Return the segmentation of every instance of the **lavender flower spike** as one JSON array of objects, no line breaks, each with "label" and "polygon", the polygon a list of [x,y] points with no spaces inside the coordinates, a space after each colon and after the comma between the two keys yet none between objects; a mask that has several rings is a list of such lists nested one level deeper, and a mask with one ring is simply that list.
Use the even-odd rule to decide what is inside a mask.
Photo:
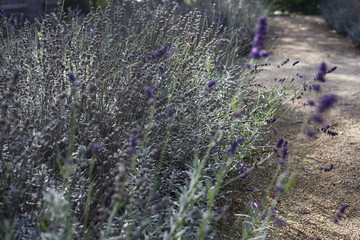
[{"label": "lavender flower spike", "polygon": [[205,88],[206,91],[210,91],[212,87],[216,84],[216,81],[214,80],[210,80],[207,84],[207,86]]},{"label": "lavender flower spike", "polygon": [[148,98],[154,98],[155,94],[154,96],[154,91],[151,87],[147,86],[145,86],[144,89],[144,91]]},{"label": "lavender flower spike", "polygon": [[279,140],[277,142],[276,147],[279,148],[283,145],[284,141],[284,139],[283,138],[279,138]]},{"label": "lavender flower spike", "polygon": [[265,37],[267,32],[268,26],[267,27],[266,17],[260,17],[257,22],[255,35],[253,39],[252,48],[250,53],[250,57],[259,58],[268,56],[268,52],[265,50],[263,50],[263,49],[265,45]]},{"label": "lavender flower spike", "polygon": [[300,61],[298,60],[296,61],[292,64],[293,66],[297,65]]},{"label": "lavender flower spike", "polygon": [[346,208],[350,207],[346,204],[342,204],[339,210],[339,213],[343,214],[345,212]]},{"label": "lavender flower spike", "polygon": [[73,72],[69,72],[65,75],[69,78],[69,80],[72,86],[79,86],[79,84],[76,80],[76,78]]},{"label": "lavender flower spike", "polygon": [[133,154],[135,154],[137,149],[138,141],[135,135],[131,135],[129,141],[128,149],[128,153],[132,155]]},{"label": "lavender flower spike", "polygon": [[322,113],[329,109],[330,108],[336,103],[338,99],[336,95],[334,94],[327,94],[319,99],[319,102],[317,108],[318,112]]},{"label": "lavender flower spike", "polygon": [[336,70],[337,68],[337,66],[332,67],[329,71],[328,69],[327,74],[332,72]]},{"label": "lavender flower spike", "polygon": [[231,143],[230,149],[228,151],[227,155],[228,157],[232,157],[235,153],[237,147],[244,139],[243,137],[239,136],[235,139],[235,141]]},{"label": "lavender flower spike", "polygon": [[315,78],[315,80],[321,81],[322,82],[326,82],[325,78],[323,77],[325,76],[327,71],[327,67],[325,63],[323,62],[319,65],[318,70],[318,72]]},{"label": "lavender flower spike", "polygon": [[90,145],[92,146],[90,148],[93,155],[97,155],[101,148],[101,147],[100,143],[96,143],[96,142]]},{"label": "lavender flower spike", "polygon": [[319,92],[321,90],[321,86],[318,84],[313,84],[311,87],[311,89],[317,92]]}]

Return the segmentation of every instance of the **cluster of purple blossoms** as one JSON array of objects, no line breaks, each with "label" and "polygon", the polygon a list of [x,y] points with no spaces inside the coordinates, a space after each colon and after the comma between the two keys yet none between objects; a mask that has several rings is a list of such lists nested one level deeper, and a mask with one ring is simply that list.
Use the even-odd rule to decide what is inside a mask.
[{"label": "cluster of purple blossoms", "polygon": [[71,84],[71,86],[76,87],[80,85],[79,82],[77,82],[76,78],[73,72],[69,72],[65,75],[68,77]]},{"label": "cluster of purple blossoms", "polygon": [[327,72],[327,65],[323,62],[319,65],[318,70],[318,72],[314,79],[315,80],[323,82],[326,82],[325,77],[325,76]]},{"label": "cluster of purple blossoms", "polygon": [[296,61],[292,64],[293,66],[297,65],[300,61],[298,60]]},{"label": "cluster of purple blossoms", "polygon": [[318,131],[321,131],[329,135],[333,136],[337,136],[338,134],[337,132],[330,130],[329,129],[334,126],[332,125],[326,124]]},{"label": "cluster of purple blossoms", "polygon": [[171,104],[167,106],[166,109],[167,116],[170,118],[173,117],[176,112],[176,110],[174,108],[173,104]]},{"label": "cluster of purple blossoms", "polygon": [[216,81],[214,80],[210,80],[207,84],[207,85],[204,89],[209,92],[210,92],[212,88],[216,83]]},{"label": "cluster of purple blossoms", "polygon": [[160,65],[158,68],[160,72],[160,73],[164,73],[165,71],[165,70],[164,66]]},{"label": "cluster of purple blossoms", "polygon": [[[315,106],[316,107],[316,111],[310,115],[310,116],[309,120],[317,123],[322,124],[324,121],[322,114],[331,108],[338,101],[338,97],[334,94],[329,93],[320,97],[319,98],[316,102],[312,100],[309,100],[305,105],[311,106]],[[330,72],[335,71],[336,67],[336,66],[327,71],[327,67],[325,63],[323,62],[319,65],[318,70],[318,72],[314,80],[325,82],[325,75]],[[316,136],[316,131],[309,129],[308,129],[304,131],[307,136],[312,138]],[[309,88],[317,92],[320,92],[321,88],[322,87],[318,84],[314,84]],[[321,130],[326,133],[332,136],[334,136],[339,135],[335,132],[327,129],[329,128],[329,127],[324,130],[323,127]]]},{"label": "cluster of purple blossoms", "polygon": [[240,167],[237,170],[237,171],[239,175],[244,175],[240,178],[242,179],[246,179],[248,177],[247,173],[249,169],[243,162],[241,162],[239,163]]},{"label": "cluster of purple blossoms", "polygon": [[333,67],[326,72],[326,74],[330,73],[336,70],[337,68],[337,66],[335,66]]},{"label": "cluster of purple blossoms", "polygon": [[268,29],[266,17],[260,17],[257,22],[255,35],[253,39],[252,47],[251,51],[249,55],[251,57],[257,58],[264,57],[268,56],[268,52],[265,50],[262,49],[265,47],[265,39],[267,32]]},{"label": "cluster of purple blossoms", "polygon": [[322,113],[326,111],[332,107],[337,101],[338,99],[336,95],[334,94],[328,94],[323,96],[319,99],[317,107],[317,111],[320,113]]},{"label": "cluster of purple blossoms", "polygon": [[128,152],[131,155],[135,154],[137,150],[138,141],[135,135],[131,135],[129,139]]},{"label": "cluster of purple blossoms", "polygon": [[280,68],[282,66],[286,65],[290,60],[288,57],[287,59],[286,59],[281,63],[279,63],[281,64],[276,67]]},{"label": "cluster of purple blossoms", "polygon": [[274,225],[279,226],[277,227],[282,227],[287,226],[287,222],[286,221],[281,219],[277,217],[274,217],[273,221]]},{"label": "cluster of purple blossoms", "polygon": [[321,88],[322,87],[318,84],[314,84],[310,86],[310,89],[316,91],[316,92],[320,92]]},{"label": "cluster of purple blossoms", "polygon": [[236,154],[235,153],[237,147],[240,143],[244,141],[244,138],[240,136],[236,137],[234,142],[232,142],[228,151],[227,154],[228,157],[231,157]]},{"label": "cluster of purple blossoms", "polygon": [[340,220],[345,212],[345,211],[349,206],[346,204],[342,204],[338,212],[336,213],[334,219],[332,220],[336,223]]},{"label": "cluster of purple blossoms", "polygon": [[282,138],[279,138],[275,146],[277,147],[273,149],[273,152],[278,153],[278,157],[280,158],[278,162],[279,164],[283,165],[285,164],[285,160],[288,154],[288,150],[287,148],[288,142],[286,141]]},{"label": "cluster of purple blossoms", "polygon": [[274,117],[272,118],[271,118],[265,120],[269,125],[269,123],[273,123],[276,122],[276,118]]},{"label": "cluster of purple blossoms", "polygon": [[151,87],[147,86],[144,87],[144,92],[149,99],[148,103],[149,105],[153,105],[154,104],[154,100],[155,96],[154,91]]},{"label": "cluster of purple blossoms", "polygon": [[[321,96],[316,103],[310,99],[307,103],[307,105],[312,106],[316,106],[316,112],[312,113],[310,116],[309,120],[320,124],[324,122],[324,118],[323,118],[322,114],[332,107],[337,101],[338,99],[336,95],[332,94],[326,94],[328,95]],[[308,129],[304,131],[307,136],[312,138],[315,137],[316,133],[314,130]],[[323,129],[322,127],[321,131],[322,130],[326,133],[332,136],[336,136],[338,134],[337,133],[330,130],[327,129],[329,128]]]},{"label": "cluster of purple blossoms", "polygon": [[158,49],[157,49],[150,55],[149,56],[145,56],[141,57],[141,59],[144,63],[145,62],[152,59],[158,59],[162,57],[167,53],[171,50],[170,49],[167,45],[163,45],[163,46]]},{"label": "cluster of purple blossoms", "polygon": [[332,164],[328,167],[320,167],[320,169],[325,170],[323,171],[328,172],[334,169],[334,165]]},{"label": "cluster of purple blossoms", "polygon": [[92,143],[90,147],[92,155],[97,155],[99,152],[101,148],[101,144],[99,143],[93,142],[95,143]]}]

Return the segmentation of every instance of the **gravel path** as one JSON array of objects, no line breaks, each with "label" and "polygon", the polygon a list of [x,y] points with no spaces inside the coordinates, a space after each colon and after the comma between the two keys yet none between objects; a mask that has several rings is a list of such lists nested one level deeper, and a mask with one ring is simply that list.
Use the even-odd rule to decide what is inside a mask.
[{"label": "gravel path", "polygon": [[[346,37],[339,35],[328,27],[322,18],[318,16],[296,16],[274,17],[269,19],[269,24],[277,32],[283,31],[272,50],[268,61],[271,65],[268,71],[262,73],[258,79],[260,83],[274,86],[279,83],[273,79],[287,77],[293,62],[299,59],[300,63],[291,70],[296,82],[300,80],[295,77],[296,72],[302,74],[306,80],[315,76],[320,62],[325,61],[329,67],[337,66],[337,70],[330,74],[326,75],[327,82],[322,85],[322,93],[333,93],[339,96],[339,100],[336,105],[326,116],[326,123],[334,125],[332,130],[338,132],[338,136],[333,137],[326,134],[320,134],[314,139],[307,139],[298,143],[297,139],[302,136],[298,122],[302,121],[310,109],[302,104],[309,98],[308,92],[295,103],[290,114],[284,118],[278,128],[277,138],[286,136],[289,141],[290,160],[299,162],[298,177],[295,185],[291,191],[285,194],[277,209],[277,216],[287,222],[287,226],[273,230],[270,239],[306,240],[319,238],[325,240],[360,240],[360,51]],[[343,203],[349,205],[342,217],[336,224],[333,218]],[[276,66],[288,58],[290,59],[289,63],[283,67]],[[328,167],[333,163],[334,169],[326,172],[320,167]],[[281,127],[287,125],[286,129]]]}]

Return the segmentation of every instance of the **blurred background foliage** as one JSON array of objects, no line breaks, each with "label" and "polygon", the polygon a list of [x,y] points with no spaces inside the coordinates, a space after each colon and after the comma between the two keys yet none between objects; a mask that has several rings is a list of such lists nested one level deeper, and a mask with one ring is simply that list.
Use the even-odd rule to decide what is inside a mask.
[{"label": "blurred background foliage", "polygon": [[271,3],[273,12],[274,11],[278,11],[291,13],[308,14],[320,14],[320,1],[318,0],[269,0],[269,3]]},{"label": "blurred background foliage", "polygon": [[65,0],[65,4],[64,5],[66,9],[70,7],[71,8],[80,8],[83,13],[88,13],[90,12],[91,4],[94,4],[94,6],[99,7],[104,7],[108,4],[109,0]]},{"label": "blurred background foliage", "polygon": [[[275,11],[304,14],[320,14],[320,0],[265,0],[261,2],[266,2],[272,6],[271,10]],[[235,7],[235,9],[244,5],[255,4],[259,4],[259,0],[254,1],[246,0],[182,0],[173,0],[177,2],[184,7],[198,7],[201,9],[205,9],[214,4],[219,6],[231,8]],[[65,0],[65,7],[80,7],[83,12],[90,12],[90,4],[91,0]],[[110,0],[93,0],[94,5],[97,7],[104,7]],[[155,0],[158,2],[170,2],[171,0]]]},{"label": "blurred background foliage", "polygon": [[[152,0],[159,3],[177,2],[181,7],[183,11],[185,11],[196,8],[203,12],[207,12],[215,17],[219,18],[224,26],[238,28],[242,28],[251,25],[257,17],[269,15],[268,8],[272,13],[283,14],[288,14],[292,13],[301,14],[322,14],[326,21],[339,32],[346,34],[357,44],[360,45],[360,19],[359,15],[360,7],[360,0],[297,0]],[[84,14],[90,11],[90,1],[96,7],[104,7],[110,0],[65,0],[65,7],[80,8]],[[145,0],[137,0],[141,2]]]}]

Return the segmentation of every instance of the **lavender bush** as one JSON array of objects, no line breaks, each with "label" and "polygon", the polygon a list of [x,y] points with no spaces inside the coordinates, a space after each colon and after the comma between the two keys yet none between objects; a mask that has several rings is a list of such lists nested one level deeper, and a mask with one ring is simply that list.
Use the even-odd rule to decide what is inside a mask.
[{"label": "lavender bush", "polygon": [[[248,69],[243,64],[248,54],[242,30],[223,29],[218,20],[195,10],[181,15],[175,5],[158,5],[151,1],[143,3],[125,0],[110,3],[105,9],[96,9],[83,18],[76,9],[65,15],[53,13],[34,23],[26,22],[21,27],[13,27],[11,18],[3,15],[1,21],[2,56],[1,75],[1,132],[0,141],[1,177],[0,212],[3,238],[41,239],[180,239],[203,239],[213,232],[211,224],[217,216],[216,197],[228,172],[236,169],[239,162],[254,164],[248,158],[262,148],[257,146],[266,131],[266,120],[274,115],[279,104],[276,94],[260,93],[256,87],[252,87],[251,79],[262,68]],[[243,139],[235,149],[232,143],[239,135]]]},{"label": "lavender bush", "polygon": [[347,34],[351,40],[355,42],[358,45],[360,45],[360,28],[359,26],[360,18],[358,13],[360,9],[360,2],[355,0],[346,0],[342,1],[328,0],[322,0],[320,7],[322,15],[330,25],[334,27],[338,31],[341,33]]},{"label": "lavender bush", "polygon": [[[160,5],[152,1],[141,2],[125,0],[112,2],[104,9],[98,8],[82,18],[77,10],[49,14],[34,23],[27,22],[17,27],[12,18],[2,14],[1,23],[1,40],[0,91],[1,95],[0,144],[0,210],[1,238],[8,239],[204,239],[217,234],[211,224],[221,216],[222,209],[215,203],[224,186],[243,178],[269,160],[274,153],[271,146],[264,146],[263,139],[284,101],[292,100],[299,93],[286,95],[284,86],[281,91],[265,91],[253,82],[254,77],[264,67],[254,59],[247,64],[251,46],[265,49],[263,42],[260,46],[250,41],[244,28],[224,28],[218,18],[195,10],[186,13],[171,3]],[[287,142],[279,145],[280,155],[276,193],[280,196],[282,186],[290,173],[290,168],[286,168]],[[272,217],[271,208],[261,222],[264,230]],[[330,106],[316,107],[321,115]],[[262,28],[256,34],[264,38],[267,31]],[[261,17],[257,27],[265,26],[266,19]],[[244,232],[243,239],[253,233]],[[229,172],[238,173],[231,179]],[[254,160],[256,156],[262,156],[260,161]]]}]

